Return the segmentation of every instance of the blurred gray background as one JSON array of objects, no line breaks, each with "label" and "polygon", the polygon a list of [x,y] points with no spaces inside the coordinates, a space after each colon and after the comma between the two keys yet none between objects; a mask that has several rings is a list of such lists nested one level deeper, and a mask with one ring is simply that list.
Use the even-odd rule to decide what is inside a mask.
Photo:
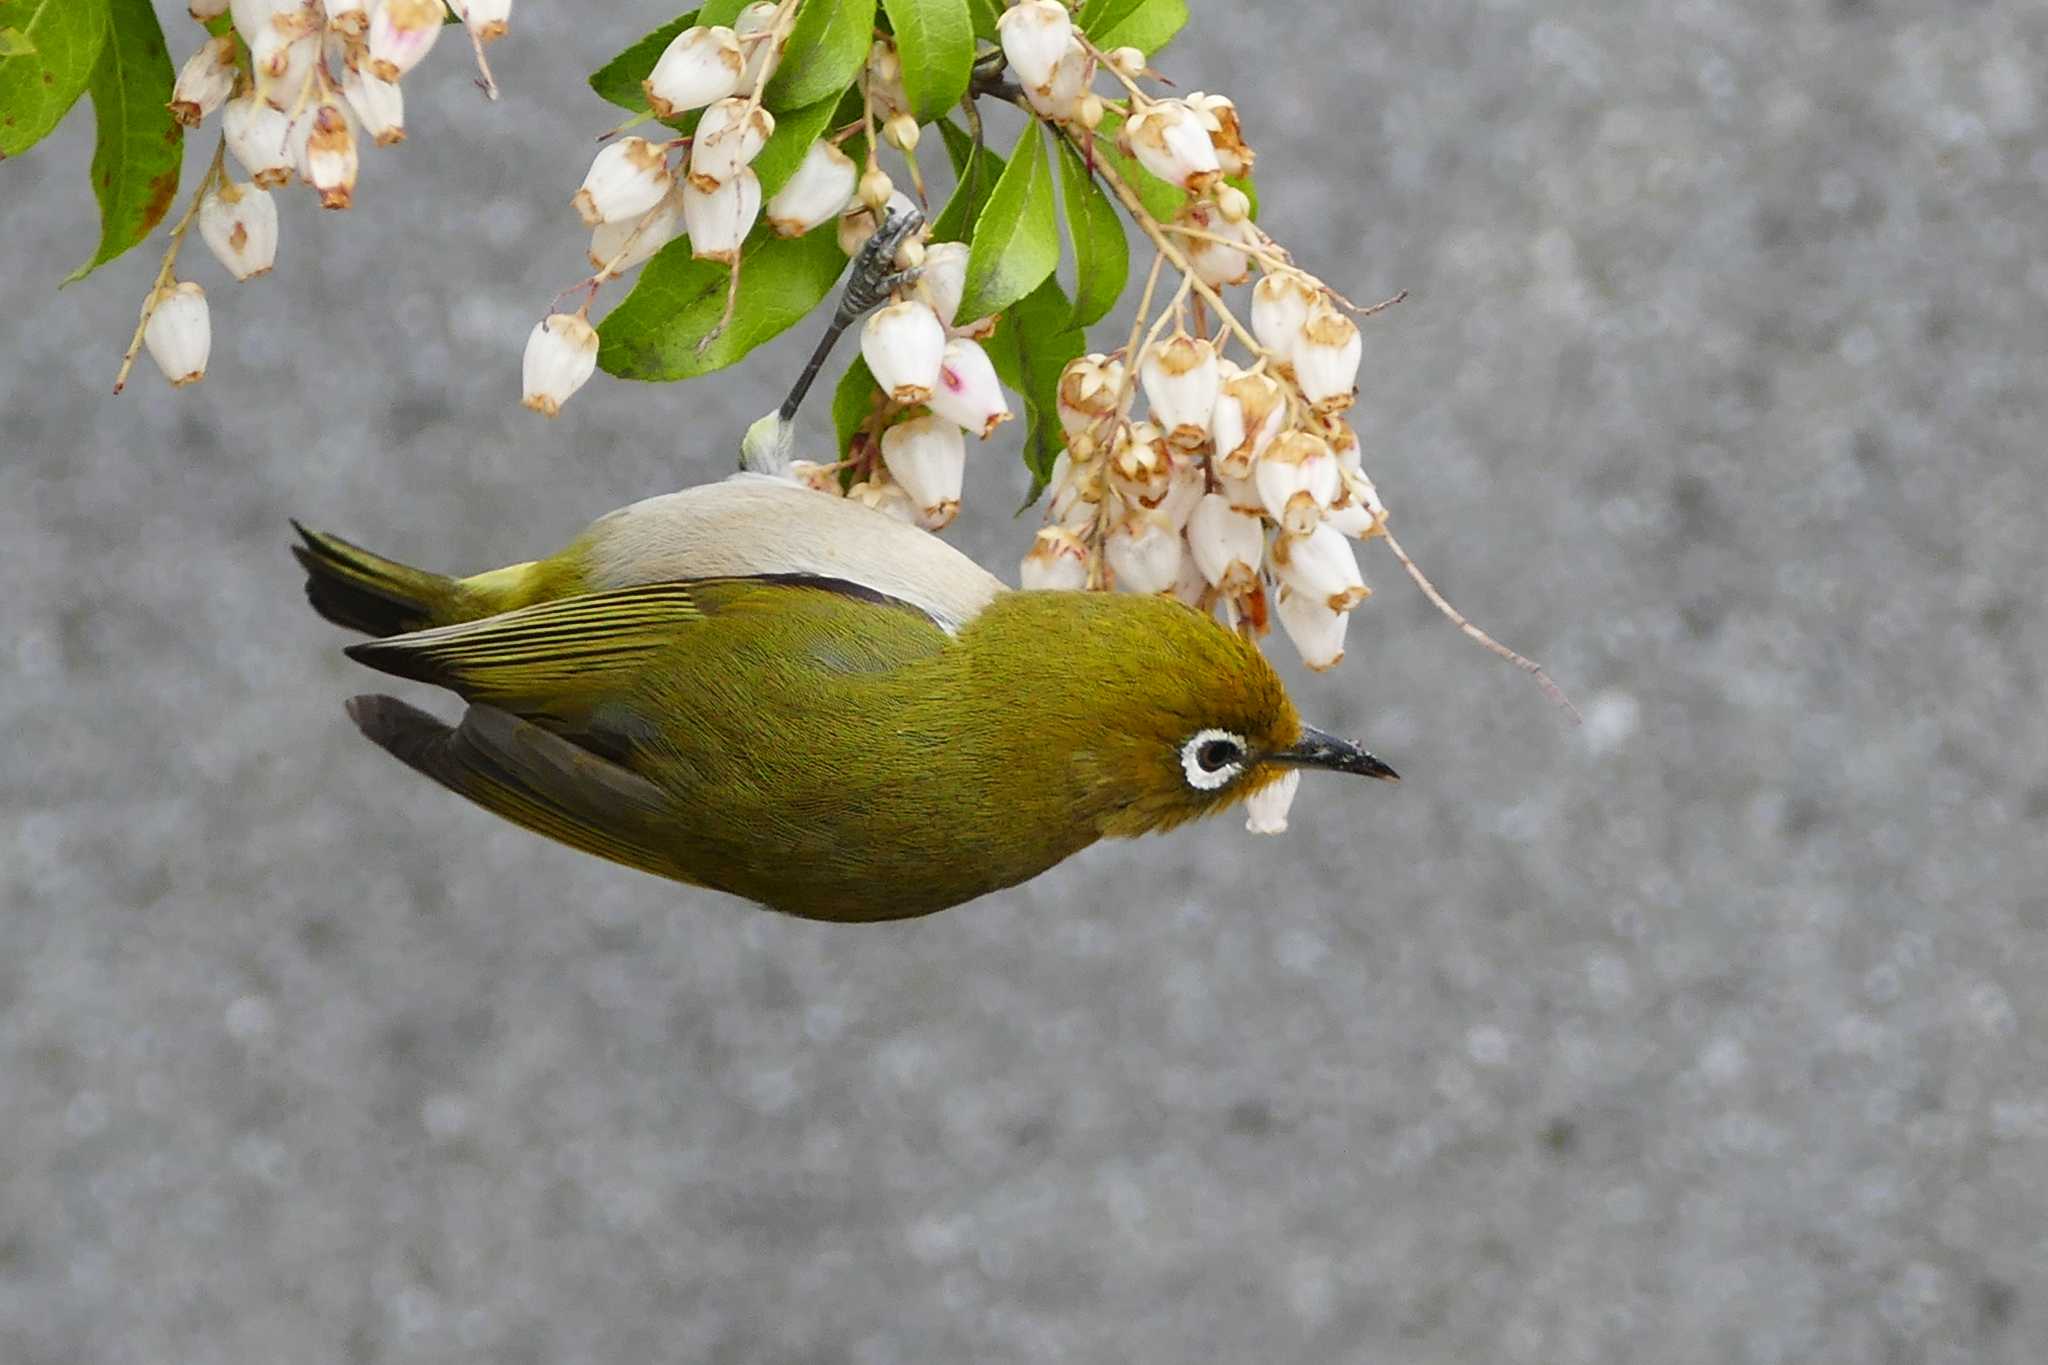
[{"label": "blurred gray background", "polygon": [[[1582,729],[1433,614],[1380,551],[1344,668],[1296,682],[1304,711],[1368,742],[1409,776],[1398,790],[1312,780],[1284,839],[1255,840],[1235,821],[1087,853],[1030,886],[925,921],[866,928],[792,922],[596,862],[511,828],[412,776],[356,737],[339,702],[375,679],[304,606],[286,545],[293,514],[427,566],[470,571],[551,548],[607,508],[722,473],[737,434],[794,373],[811,326],[725,379],[668,388],[595,381],[553,425],[517,407],[523,335],[582,262],[569,195],[610,112],[582,77],[671,8],[523,4],[494,58],[507,98],[487,106],[453,37],[407,85],[412,140],[367,158],[354,213],[288,196],[278,274],[237,288],[193,245],[217,331],[209,381],[174,395],[146,361],[126,396],[107,391],[155,260],[150,247],[58,295],[94,231],[87,116],[0,174],[8,304],[0,319],[0,708],[0,1361],[58,1363],[791,1361],[2036,1362],[2048,1357],[2048,748],[2042,406],[2048,395],[2048,7],[1860,0],[1321,4],[1206,6],[1164,63],[1183,86],[1232,93],[1259,150],[1266,225],[1353,298],[1412,297],[1369,325],[1360,430],[1404,540],[1475,619],[1545,661],[1586,710]],[[975,459],[960,544],[1009,576],[1028,539],[1014,433]],[[161,3],[178,56],[193,30]]]}]

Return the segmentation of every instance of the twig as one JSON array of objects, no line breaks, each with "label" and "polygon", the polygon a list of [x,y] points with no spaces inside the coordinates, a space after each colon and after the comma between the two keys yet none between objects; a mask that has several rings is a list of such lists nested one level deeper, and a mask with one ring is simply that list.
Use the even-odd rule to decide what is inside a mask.
[{"label": "twig", "polygon": [[224,134],[218,142],[212,160],[197,186],[183,215],[171,230],[169,241],[157,275],[146,297],[137,326],[123,357],[113,389],[116,396],[122,392],[144,341],[146,329],[173,277],[176,259],[184,237],[195,218],[205,195],[222,176],[225,150]]}]

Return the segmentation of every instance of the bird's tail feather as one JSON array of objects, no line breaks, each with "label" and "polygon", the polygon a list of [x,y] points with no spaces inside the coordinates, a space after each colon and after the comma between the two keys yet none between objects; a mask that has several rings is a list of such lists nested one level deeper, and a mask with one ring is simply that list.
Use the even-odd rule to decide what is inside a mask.
[{"label": "bird's tail feather", "polygon": [[424,628],[451,620],[459,590],[456,580],[385,559],[336,536],[310,530],[294,521],[302,543],[291,548],[307,574],[306,595],[314,610],[332,623],[381,638]]}]

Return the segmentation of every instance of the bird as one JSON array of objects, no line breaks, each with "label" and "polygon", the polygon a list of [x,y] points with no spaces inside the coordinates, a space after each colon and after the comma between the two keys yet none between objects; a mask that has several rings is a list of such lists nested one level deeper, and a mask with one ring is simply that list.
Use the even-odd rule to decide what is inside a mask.
[{"label": "bird", "polygon": [[555,555],[458,578],[413,568],[294,522],[310,606],[330,622],[375,638],[346,647],[349,658],[387,674],[451,690],[467,705],[455,724],[390,695],[356,695],[346,708],[360,732],[411,768],[501,817],[576,849],[682,883],[728,893],[797,918],[862,923],[926,915],[1029,880],[1098,841],[1164,831],[1232,807],[1294,771],[1322,770],[1394,781],[1394,770],[1358,745],[1304,724],[1274,669],[1255,644],[1170,597],[1011,588],[936,536],[863,505],[758,470],[720,481],[642,500],[600,518]]}]

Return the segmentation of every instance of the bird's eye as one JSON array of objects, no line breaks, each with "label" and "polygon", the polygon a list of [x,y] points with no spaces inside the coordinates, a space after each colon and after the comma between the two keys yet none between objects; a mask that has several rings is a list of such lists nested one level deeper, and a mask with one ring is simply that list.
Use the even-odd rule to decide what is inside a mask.
[{"label": "bird's eye", "polygon": [[1241,769],[1245,754],[1245,742],[1241,737],[1219,730],[1201,731],[1182,747],[1181,755],[1185,776],[1190,785],[1200,791],[1215,791],[1236,776]]}]

